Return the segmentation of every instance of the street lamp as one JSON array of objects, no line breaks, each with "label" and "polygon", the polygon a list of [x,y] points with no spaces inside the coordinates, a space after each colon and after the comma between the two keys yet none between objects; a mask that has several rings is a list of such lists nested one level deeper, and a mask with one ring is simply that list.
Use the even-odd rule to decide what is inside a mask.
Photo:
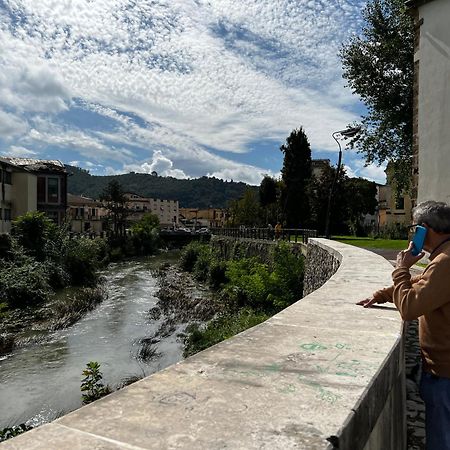
[{"label": "street lamp", "polygon": [[332,133],[333,139],[337,142],[339,149],[338,161],[335,176],[332,183],[329,194],[328,200],[326,220],[325,229],[325,235],[328,239],[330,236],[330,225],[331,213],[332,201],[336,183],[338,179],[342,161],[342,150],[341,145],[337,137],[346,139],[351,138],[355,136],[361,131],[361,127],[359,126],[357,127],[353,127],[338,131]]}]

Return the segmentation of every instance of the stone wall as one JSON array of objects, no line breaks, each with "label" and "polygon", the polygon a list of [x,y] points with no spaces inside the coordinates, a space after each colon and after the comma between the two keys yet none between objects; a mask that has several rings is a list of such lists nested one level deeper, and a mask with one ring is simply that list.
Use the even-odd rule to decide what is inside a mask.
[{"label": "stone wall", "polygon": [[332,275],[334,275],[338,269],[341,261],[341,254],[328,247],[325,247],[317,241],[312,241],[308,248],[305,274],[304,281],[304,286],[303,297],[318,289],[330,279]]},{"label": "stone wall", "polygon": [[[310,239],[310,253],[325,261],[324,250],[340,261],[339,268],[325,284],[267,321],[48,424],[0,444],[1,449],[66,449],[68,441],[72,450],[88,448],[228,449],[379,450],[397,450],[406,448],[403,325],[397,310],[389,305],[368,309],[356,306],[356,302],[390,283],[391,265],[383,258],[365,250],[325,239]],[[311,274],[316,273],[322,278],[322,271],[318,265]]]}]

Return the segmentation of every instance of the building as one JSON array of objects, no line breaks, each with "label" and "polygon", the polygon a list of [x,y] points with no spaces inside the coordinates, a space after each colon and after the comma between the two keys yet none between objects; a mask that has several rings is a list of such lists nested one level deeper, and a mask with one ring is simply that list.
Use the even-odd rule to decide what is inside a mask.
[{"label": "building", "polygon": [[403,226],[407,226],[410,224],[412,213],[412,200],[410,194],[402,193],[401,195],[397,195],[395,186],[394,175],[392,168],[389,164],[386,170],[387,185],[377,185],[378,197],[378,226],[381,227],[387,226],[393,224],[398,224]]},{"label": "building", "polygon": [[0,157],[0,177],[1,182],[0,205],[0,232],[9,232],[11,227],[11,221],[27,212],[36,210],[45,212],[50,219],[59,225],[65,219],[67,205],[67,178],[68,174],[63,164],[56,160],[41,160],[24,158]]},{"label": "building", "polygon": [[312,172],[312,176],[317,179],[320,179],[323,174],[324,170],[331,167],[330,160],[328,159],[312,159],[311,164]]},{"label": "building", "polygon": [[414,61],[415,65],[414,94],[414,134],[413,139],[414,169],[414,198],[419,202],[430,200],[450,202],[450,184],[448,180],[448,167],[450,167],[450,128],[448,124],[450,120],[450,90],[449,86],[450,72],[450,29],[448,25],[450,14],[450,2],[446,0],[410,0],[406,3],[415,19],[416,28]]},{"label": "building", "polygon": [[103,207],[102,203],[93,199],[87,197],[68,194],[68,215],[71,221],[71,231],[75,233],[93,233],[98,234],[105,230],[105,220],[108,216],[108,210]]},{"label": "building", "polygon": [[154,214],[158,217],[161,226],[166,227],[177,227],[179,224],[179,205],[178,201],[147,198],[134,193],[128,193],[124,195],[127,199],[128,208],[132,211],[128,218],[131,221],[139,221],[145,213],[150,212]]},{"label": "building", "polygon": [[194,228],[203,227],[212,228],[223,227],[225,224],[227,216],[227,213],[225,209],[215,208],[200,209],[196,208],[180,208],[180,220],[187,226]]}]

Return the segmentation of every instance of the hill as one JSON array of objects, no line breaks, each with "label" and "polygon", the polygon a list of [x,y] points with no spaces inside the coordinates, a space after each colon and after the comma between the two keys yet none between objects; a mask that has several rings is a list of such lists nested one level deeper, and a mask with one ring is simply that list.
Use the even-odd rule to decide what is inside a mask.
[{"label": "hill", "polygon": [[77,195],[83,195],[93,198],[98,198],[103,190],[112,179],[119,181],[125,191],[130,192],[146,197],[157,198],[169,200],[178,200],[180,207],[201,208],[213,207],[222,208],[226,207],[229,201],[240,198],[248,188],[257,190],[259,188],[240,182],[228,182],[215,178],[204,177],[186,180],[132,172],[127,174],[107,176],[98,176],[92,175],[87,171],[74,166],[66,165],[66,169],[72,175],[68,177],[68,192]]}]

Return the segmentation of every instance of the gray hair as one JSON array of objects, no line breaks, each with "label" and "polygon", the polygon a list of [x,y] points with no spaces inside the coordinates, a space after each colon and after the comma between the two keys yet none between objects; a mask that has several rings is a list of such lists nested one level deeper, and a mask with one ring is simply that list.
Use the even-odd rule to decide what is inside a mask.
[{"label": "gray hair", "polygon": [[450,206],[444,202],[426,201],[417,205],[412,211],[414,222],[418,224],[426,224],[436,232],[450,234]]}]

